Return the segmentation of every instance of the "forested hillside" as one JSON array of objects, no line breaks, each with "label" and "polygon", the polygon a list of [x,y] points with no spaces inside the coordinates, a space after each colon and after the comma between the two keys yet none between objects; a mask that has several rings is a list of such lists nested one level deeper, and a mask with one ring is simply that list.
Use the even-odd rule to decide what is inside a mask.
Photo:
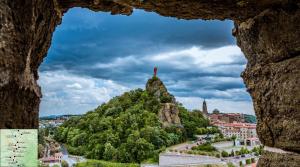
[{"label": "forested hillside", "polygon": [[[121,162],[141,162],[145,160],[152,159],[157,160],[159,152],[163,151],[168,146],[173,145],[184,141],[193,137],[198,128],[209,126],[209,121],[203,117],[200,112],[190,112],[178,103],[172,95],[168,93],[162,82],[155,76],[148,81],[146,90],[138,89],[127,92],[120,96],[115,97],[105,104],[101,105],[94,110],[87,113],[81,117],[75,117],[68,120],[61,126],[56,129],[55,134],[55,139],[60,142],[65,143],[70,153],[78,155],[84,155],[90,159],[98,159]],[[170,121],[166,124],[159,115],[166,115],[170,117]],[[173,109],[164,109],[167,103]],[[180,120],[172,122],[172,119],[176,119],[177,114]],[[156,83],[153,85],[150,83]],[[173,113],[175,111],[179,113]]]}]

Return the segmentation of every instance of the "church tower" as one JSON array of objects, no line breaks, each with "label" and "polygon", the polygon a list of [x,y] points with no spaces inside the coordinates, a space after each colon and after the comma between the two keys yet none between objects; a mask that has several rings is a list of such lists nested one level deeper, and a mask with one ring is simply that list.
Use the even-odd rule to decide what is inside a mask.
[{"label": "church tower", "polygon": [[207,105],[205,100],[204,98],[202,109],[203,114],[208,115]]}]

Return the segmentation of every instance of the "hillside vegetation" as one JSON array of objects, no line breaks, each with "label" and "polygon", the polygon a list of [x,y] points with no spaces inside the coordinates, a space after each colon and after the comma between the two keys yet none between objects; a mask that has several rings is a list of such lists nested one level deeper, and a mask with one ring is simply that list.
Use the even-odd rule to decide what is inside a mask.
[{"label": "hillside vegetation", "polygon": [[74,166],[77,167],[138,167],[141,165],[136,164],[122,163],[118,163],[110,162],[99,160],[87,160],[89,161],[79,163]]},{"label": "hillside vegetation", "polygon": [[[160,84],[151,85],[147,84],[147,90],[138,89],[127,92],[120,96],[115,97],[108,102],[99,106],[93,111],[87,113],[81,117],[75,117],[68,120],[61,126],[56,129],[54,135],[56,140],[65,144],[71,154],[79,155],[83,155],[90,159],[106,160],[127,163],[132,162],[139,163],[145,160],[151,159],[158,160],[158,154],[167,147],[185,141],[189,138],[192,138],[198,129],[209,125],[209,121],[203,117],[200,112],[190,112],[178,103],[174,101],[175,99],[169,92]],[[161,109],[167,103],[172,103],[178,113],[181,122],[163,124],[164,121],[159,118],[159,113],[168,112]],[[160,80],[157,78],[152,78],[147,83],[153,83],[153,80]],[[150,89],[155,91],[147,91],[151,87],[159,87],[159,89]],[[156,93],[158,91],[165,93]],[[164,90],[159,90],[163,87]]]}]

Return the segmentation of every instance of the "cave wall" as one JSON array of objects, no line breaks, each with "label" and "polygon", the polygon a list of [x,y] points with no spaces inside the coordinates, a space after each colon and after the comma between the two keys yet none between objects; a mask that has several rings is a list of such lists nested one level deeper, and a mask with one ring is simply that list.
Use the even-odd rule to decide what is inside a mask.
[{"label": "cave wall", "polygon": [[40,99],[42,97],[40,88],[37,83],[38,75],[38,68],[43,59],[46,55],[47,51],[50,46],[51,38],[56,25],[60,22],[60,18],[55,10],[54,5],[52,1],[47,1],[29,0],[24,1],[18,0],[14,1],[8,0],[0,0],[0,128],[38,128],[38,115]]},{"label": "cave wall", "polygon": [[300,153],[300,100],[300,39],[300,10],[290,9],[288,10],[266,10],[257,16],[237,25],[235,29],[238,43],[245,55],[248,61],[247,66],[242,76],[249,92],[253,100],[256,114],[258,121],[257,134],[261,136],[261,140],[265,145],[278,147],[287,150],[294,150]]},{"label": "cave wall", "polygon": [[236,24],[233,33],[237,38],[237,42],[248,60],[247,66],[242,75],[248,91],[252,97],[255,111],[258,120],[257,127],[257,132],[261,142],[265,145],[276,149],[266,149],[259,162],[259,166],[271,166],[275,167],[280,166],[300,166],[300,86],[300,39],[300,13],[299,8],[289,7],[281,9],[267,9],[256,16],[238,24]]},{"label": "cave wall", "polygon": [[111,14],[119,14],[130,15],[134,8],[142,9],[158,13],[163,16],[169,16],[184,19],[231,19],[236,24],[232,34],[237,38],[237,42],[248,60],[247,66],[242,75],[248,91],[252,97],[258,121],[257,130],[259,137],[263,144],[275,149],[267,149],[259,161],[259,166],[299,166],[300,140],[300,83],[300,55],[300,2],[295,0],[216,0],[212,1],[204,0],[123,0],[54,0],[50,1],[30,0],[0,0],[0,128],[38,128],[38,113],[41,94],[40,88],[37,83],[38,75],[38,69],[49,48],[53,31],[57,25],[61,23],[62,15],[73,7],[82,7],[97,11],[111,12]]}]

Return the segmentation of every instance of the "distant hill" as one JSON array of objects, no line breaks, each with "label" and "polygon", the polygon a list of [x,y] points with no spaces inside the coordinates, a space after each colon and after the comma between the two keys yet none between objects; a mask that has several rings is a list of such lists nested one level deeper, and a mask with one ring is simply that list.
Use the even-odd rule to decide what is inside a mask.
[{"label": "distant hill", "polygon": [[243,114],[244,116],[245,122],[248,123],[257,123],[257,121],[256,116],[247,114]]},{"label": "distant hill", "polygon": [[159,153],[169,146],[185,141],[189,138],[192,138],[198,128],[209,126],[209,121],[199,112],[190,112],[178,103],[176,101],[175,97],[168,92],[166,87],[160,79],[156,77],[152,77],[146,84],[146,90],[138,89],[127,92],[119,96],[113,98],[108,102],[99,106],[93,111],[87,113],[79,117],[75,117],[71,118],[60,127],[55,130],[55,139],[60,142],[65,143],[70,154],[83,155],[90,159],[95,159],[122,162],[141,162],[148,159],[153,159],[157,161]]},{"label": "distant hill", "polygon": [[40,120],[54,120],[59,118],[63,118],[77,116],[82,116],[80,115],[75,115],[68,114],[64,115],[51,115],[47,116],[39,117]]},{"label": "distant hill", "polygon": [[39,117],[40,120],[50,120],[55,119],[59,116],[55,115],[51,115],[47,116]]}]

